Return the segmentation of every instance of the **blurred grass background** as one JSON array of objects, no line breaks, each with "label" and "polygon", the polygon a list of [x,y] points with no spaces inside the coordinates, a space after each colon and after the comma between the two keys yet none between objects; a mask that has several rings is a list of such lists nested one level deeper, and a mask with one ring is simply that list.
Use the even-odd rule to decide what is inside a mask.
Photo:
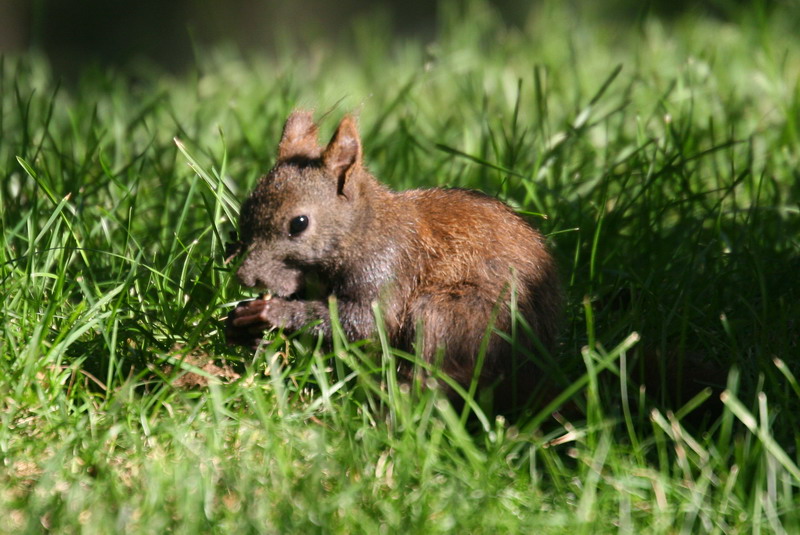
[{"label": "blurred grass background", "polygon": [[[0,0],[0,52],[19,52],[33,49],[44,53],[59,74],[75,76],[88,64],[123,67],[140,62],[147,62],[175,71],[187,68],[194,60],[196,47],[227,42],[242,50],[259,50],[276,53],[280,42],[304,43],[324,41],[336,46],[348,42],[353,20],[363,20],[368,25],[375,23],[397,37],[434,38],[441,9],[439,3],[421,0],[360,2],[356,0],[343,0],[334,4],[320,0],[285,2],[262,0],[233,0],[226,2],[195,0],[121,2],[96,0],[65,2],[57,0]],[[606,25],[637,26],[652,15],[666,21],[695,17],[709,17],[722,22],[736,22],[751,4],[766,15],[779,8],[784,16],[792,15],[791,1],[759,0],[648,1],[612,0],[597,2],[574,0],[565,4],[565,11],[576,17],[593,19]],[[540,0],[493,0],[488,3],[505,24],[517,29],[522,28],[528,15],[546,4]]]}]

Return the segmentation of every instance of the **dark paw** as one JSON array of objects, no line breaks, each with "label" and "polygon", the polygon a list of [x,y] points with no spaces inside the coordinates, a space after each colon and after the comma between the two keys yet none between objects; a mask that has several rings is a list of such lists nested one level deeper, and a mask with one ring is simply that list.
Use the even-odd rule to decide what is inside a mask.
[{"label": "dark paw", "polygon": [[269,300],[258,299],[240,302],[228,315],[226,319],[225,332],[227,343],[233,345],[239,345],[256,349],[262,340],[264,332],[274,326],[269,320]]}]

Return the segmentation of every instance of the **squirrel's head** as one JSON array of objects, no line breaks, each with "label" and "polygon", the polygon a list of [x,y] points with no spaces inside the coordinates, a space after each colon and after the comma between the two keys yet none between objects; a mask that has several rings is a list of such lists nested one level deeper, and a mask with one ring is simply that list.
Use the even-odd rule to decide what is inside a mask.
[{"label": "squirrel's head", "polygon": [[368,181],[375,181],[362,167],[361,143],[354,119],[348,116],[342,120],[328,145],[322,149],[317,142],[317,127],[310,112],[296,111],[287,119],[279,146],[277,162],[269,174],[262,178],[242,206],[240,214],[240,230],[243,252],[246,256],[237,274],[244,286],[265,288],[279,296],[288,297],[301,289],[305,274],[310,272],[323,273],[336,270],[344,252],[358,246],[359,223],[369,210],[366,188]]}]

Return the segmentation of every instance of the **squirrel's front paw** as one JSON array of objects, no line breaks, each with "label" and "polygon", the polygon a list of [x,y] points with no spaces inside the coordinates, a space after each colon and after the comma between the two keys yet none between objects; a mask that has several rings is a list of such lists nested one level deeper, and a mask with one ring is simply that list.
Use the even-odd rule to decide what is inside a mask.
[{"label": "squirrel's front paw", "polygon": [[229,344],[246,346],[253,349],[257,348],[263,337],[264,331],[275,327],[283,327],[281,309],[285,301],[279,298],[272,298],[268,300],[259,299],[240,302],[228,315],[226,321],[226,339]]}]

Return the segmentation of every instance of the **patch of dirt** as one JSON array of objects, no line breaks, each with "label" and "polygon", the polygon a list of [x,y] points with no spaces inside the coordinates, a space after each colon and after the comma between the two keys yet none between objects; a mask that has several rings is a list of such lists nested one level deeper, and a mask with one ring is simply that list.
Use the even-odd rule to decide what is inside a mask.
[{"label": "patch of dirt", "polygon": [[[187,389],[198,389],[207,388],[210,382],[216,379],[223,383],[229,383],[237,380],[241,377],[227,361],[220,361],[216,364],[214,359],[208,355],[200,352],[196,351],[181,357],[182,362],[200,369],[211,377],[206,376],[184,368],[179,376],[172,381],[172,385],[178,388]],[[174,367],[167,364],[164,368],[164,372],[168,375],[173,372]]]}]

